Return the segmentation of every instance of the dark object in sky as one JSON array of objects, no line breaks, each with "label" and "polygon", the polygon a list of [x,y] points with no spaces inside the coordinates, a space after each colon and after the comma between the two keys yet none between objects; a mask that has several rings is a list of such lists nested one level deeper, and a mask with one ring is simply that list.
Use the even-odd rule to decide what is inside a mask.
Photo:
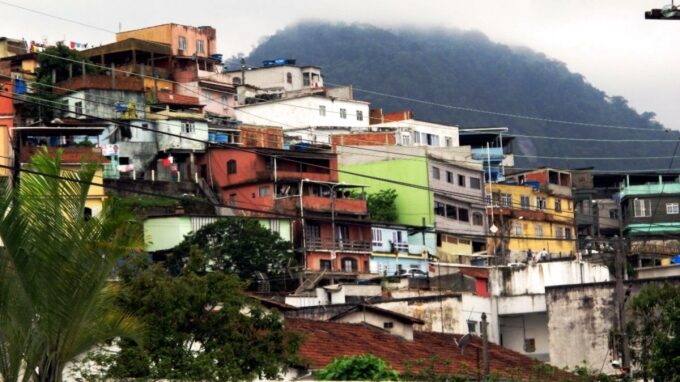
[{"label": "dark object in sky", "polygon": [[670,20],[680,20],[680,12],[676,6],[672,5],[667,5],[660,9],[654,9],[645,12],[645,19]]}]

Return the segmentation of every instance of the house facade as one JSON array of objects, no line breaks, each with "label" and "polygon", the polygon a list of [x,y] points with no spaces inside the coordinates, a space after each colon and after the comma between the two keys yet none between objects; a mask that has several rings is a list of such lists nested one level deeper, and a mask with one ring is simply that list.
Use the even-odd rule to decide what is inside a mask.
[{"label": "house facade", "polygon": [[432,232],[428,232],[421,227],[380,224],[372,224],[372,254],[370,262],[370,273],[382,275],[397,275],[410,269],[416,269],[427,274],[429,261],[433,258],[429,255],[436,253],[436,246],[432,240]]},{"label": "house facade", "polygon": [[622,214],[622,226],[623,232],[629,243],[629,253],[637,262],[638,267],[645,266],[652,266],[669,263],[669,259],[677,254],[680,250],[680,242],[672,237],[680,233],[680,183],[675,176],[656,175],[636,179],[626,175],[620,189],[620,199]]},{"label": "house facade", "polygon": [[224,204],[233,210],[228,214],[251,216],[267,216],[273,214],[295,217],[293,240],[306,270],[313,272],[324,272],[350,277],[369,272],[371,248],[371,229],[363,187],[338,182],[336,155],[329,151],[302,151],[258,148],[251,150],[240,150],[236,148],[212,148],[201,163],[207,176],[206,182],[211,185]]},{"label": "house facade", "polygon": [[385,114],[382,109],[375,109],[371,111],[370,122],[372,131],[381,131],[388,130],[394,132],[397,144],[404,146],[454,147],[459,147],[458,127],[433,123],[424,121],[416,120],[412,111],[402,111]]},{"label": "house facade", "polygon": [[523,261],[527,260],[527,253],[530,249],[535,258],[543,250],[552,258],[572,255],[576,253],[576,244],[574,218],[574,213],[571,198],[564,196],[557,196],[543,189],[536,183],[522,185],[511,183],[495,183],[486,185],[487,200],[492,207],[487,210],[490,225],[496,226],[497,230],[488,241],[490,255],[502,256],[508,262]]}]

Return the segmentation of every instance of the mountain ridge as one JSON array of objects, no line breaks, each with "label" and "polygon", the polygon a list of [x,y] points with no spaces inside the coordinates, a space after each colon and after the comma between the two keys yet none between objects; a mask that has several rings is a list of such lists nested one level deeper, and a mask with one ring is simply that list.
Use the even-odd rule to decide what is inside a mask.
[{"label": "mountain ridge", "polygon": [[[588,83],[582,75],[569,71],[565,64],[523,46],[509,46],[494,42],[481,32],[436,28],[413,28],[385,29],[366,24],[349,24],[314,21],[294,24],[263,40],[246,58],[247,65],[259,66],[262,60],[278,57],[295,58],[300,65],[314,65],[322,67],[326,83],[356,85],[355,98],[371,102],[373,108],[380,107],[387,111],[411,109],[418,119],[464,127],[487,126],[507,126],[512,134],[534,136],[593,139],[598,141],[576,141],[519,137],[514,140],[517,167],[548,166],[566,168],[594,168],[604,171],[667,169],[670,159],[614,160],[580,160],[539,158],[546,157],[579,158],[602,157],[644,157],[673,156],[678,132],[667,132],[650,111],[640,113],[629,107],[625,98],[610,95]],[[363,89],[446,105],[550,119],[577,122],[572,124],[513,118],[506,116],[473,112],[392,98],[363,92],[358,89]],[[577,123],[586,123],[632,127],[636,129],[584,126]],[[606,142],[627,138],[632,142]],[[665,142],[639,142],[653,139]]]}]

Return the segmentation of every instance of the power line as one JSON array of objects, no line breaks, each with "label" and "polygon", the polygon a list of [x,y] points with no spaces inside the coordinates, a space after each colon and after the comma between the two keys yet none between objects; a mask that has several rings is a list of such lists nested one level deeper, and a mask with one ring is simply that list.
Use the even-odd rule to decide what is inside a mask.
[{"label": "power line", "polygon": [[[300,164],[304,164],[310,166],[327,170],[382,182],[392,184],[433,192],[447,196],[459,197],[463,199],[462,201],[471,203],[477,201],[482,204],[488,203],[484,197],[477,197],[467,194],[429,187],[401,181],[354,172],[311,163],[308,163],[293,159],[288,158],[284,158],[285,161]],[[273,158],[277,158],[276,154],[270,154],[259,152],[255,149],[250,149],[222,144],[216,144],[203,140],[163,131],[147,127],[132,125],[132,124],[94,116],[80,112],[75,112],[54,106],[42,105],[55,110],[64,111],[99,120],[122,125],[126,125],[131,128],[135,128],[143,130],[180,138],[187,140],[198,142],[208,145],[213,145],[217,146],[245,152],[253,153]],[[0,94],[0,97],[12,99],[18,99],[13,97]],[[19,98],[19,99],[32,104],[40,104],[39,102],[29,101]],[[519,206],[522,204],[513,202],[511,205]],[[549,208],[543,210],[561,212]]]},{"label": "power line", "polygon": [[0,4],[1,4],[19,9],[44,16],[49,17],[68,22],[91,28],[102,31],[112,33],[117,33],[115,31],[89,24],[79,21],[40,11],[15,4],[0,0]]}]

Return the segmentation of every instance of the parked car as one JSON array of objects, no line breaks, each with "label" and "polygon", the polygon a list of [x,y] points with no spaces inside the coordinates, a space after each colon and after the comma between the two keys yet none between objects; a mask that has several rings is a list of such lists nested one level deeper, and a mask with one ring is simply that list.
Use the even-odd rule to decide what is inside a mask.
[{"label": "parked car", "polygon": [[409,269],[404,269],[398,270],[394,275],[401,276],[415,278],[429,278],[428,273],[416,268],[413,268]]}]

